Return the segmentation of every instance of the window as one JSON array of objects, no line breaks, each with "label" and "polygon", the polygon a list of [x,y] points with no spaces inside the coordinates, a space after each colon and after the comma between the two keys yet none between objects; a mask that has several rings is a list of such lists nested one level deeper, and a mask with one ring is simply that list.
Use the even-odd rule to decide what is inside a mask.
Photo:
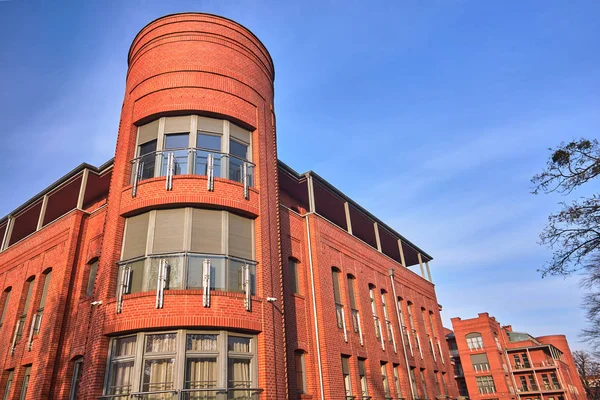
[{"label": "window", "polygon": [[425,371],[424,369],[420,369],[420,376],[421,380],[422,392],[423,393],[425,398],[429,398],[429,394],[428,393],[426,380],[425,375]]},{"label": "window", "polygon": [[470,333],[466,335],[466,339],[468,347],[471,350],[478,350],[483,349],[483,340],[481,335],[482,334],[474,332],[476,333]]},{"label": "window", "polygon": [[444,395],[448,396],[448,389],[446,377],[446,373],[444,372],[441,373],[442,382],[444,393]]},{"label": "window", "polygon": [[384,392],[386,399],[391,397],[390,389],[387,374],[387,363],[383,362],[382,362],[380,366],[381,370],[382,380]]},{"label": "window", "polygon": [[523,366],[525,368],[530,368],[531,366],[530,361],[529,363],[528,355],[525,353],[522,354]]},{"label": "window", "polygon": [[371,307],[372,314],[374,321],[375,334],[376,338],[381,339],[383,345],[383,340],[381,330],[381,324],[377,314],[375,299],[375,288],[373,285],[369,285],[369,292]]},{"label": "window", "polygon": [[350,301],[350,305],[352,317],[352,324],[354,332],[359,334],[360,341],[361,345],[363,343],[361,323],[360,322],[360,315],[358,309],[356,300],[355,287],[355,277],[349,274],[348,273],[347,278],[348,292]]},{"label": "window", "polygon": [[12,287],[7,287],[3,292],[1,297],[0,298],[1,309],[0,314],[0,327],[2,326],[7,312],[10,298],[11,291]]},{"label": "window", "polygon": [[561,386],[556,374],[557,373],[552,372],[550,375],[550,376],[552,383],[554,389],[561,389]]},{"label": "window", "polygon": [[361,391],[361,395],[363,399],[365,399],[369,397],[368,390],[367,377],[366,372],[365,359],[358,358],[358,368],[360,383]]},{"label": "window", "polygon": [[166,390],[183,391],[189,399],[196,398],[215,398],[223,392],[217,388],[226,388],[230,399],[252,398],[253,390],[256,386],[256,352],[255,337],[224,331],[202,331],[178,330],[169,332],[139,333],[135,335],[119,337],[111,339],[110,366],[106,376],[105,395],[121,400],[128,399],[131,392],[154,392],[154,397],[150,394],[148,398],[161,398],[159,392]]},{"label": "window", "polygon": [[413,334],[414,342],[416,347],[419,352],[420,358],[423,359],[422,349],[421,346],[418,334],[417,334],[415,317],[413,311],[413,303],[409,301],[407,304],[408,312],[408,316],[412,333]]},{"label": "window", "polygon": [[43,317],[46,299],[47,298],[48,290],[51,280],[51,270],[49,270],[43,274],[42,273],[43,287],[39,305],[36,316],[34,316],[34,329],[33,333],[38,334],[41,328],[42,317]]},{"label": "window", "polygon": [[79,357],[74,361],[73,374],[70,393],[69,400],[77,400],[79,385],[81,379],[83,364],[83,358]]},{"label": "window", "polygon": [[346,399],[352,399],[352,392],[351,383],[349,362],[350,358],[349,356],[342,356],[341,358],[342,366],[342,370],[344,386]]},{"label": "window", "polygon": [[[189,289],[203,289],[204,261],[210,261],[210,290],[244,292],[244,272],[247,267],[250,271],[250,291],[255,293],[254,230],[254,221],[225,211],[190,208],[155,210],[126,219],[125,230],[117,289],[125,286],[124,294],[157,290],[158,271],[165,262],[167,279],[164,290]],[[124,270],[128,271],[127,281],[122,283]]]},{"label": "window", "polygon": [[408,333],[408,329],[405,322],[403,310],[403,299],[400,297],[398,297],[398,308],[400,321],[405,349],[405,352],[413,357],[412,343],[411,345],[410,337]]},{"label": "window", "polygon": [[8,373],[7,381],[6,386],[4,391],[3,400],[8,400],[9,398],[10,393],[14,377],[14,370],[9,370]]},{"label": "window", "polygon": [[[214,177],[227,178],[241,183],[244,178],[244,168],[247,175],[249,186],[253,185],[253,170],[251,144],[251,132],[243,129],[228,121],[192,115],[193,116],[163,117],[139,127],[138,131],[136,159],[132,160],[132,183],[157,176],[165,176],[170,168],[173,175],[186,174],[208,175],[211,162]],[[172,167],[168,168],[170,158],[173,162]]]},{"label": "window", "polygon": [[401,398],[402,397],[400,381],[400,373],[401,375],[400,369],[400,365],[396,364],[393,365],[394,382],[396,393],[397,398]]},{"label": "window", "polygon": [[339,276],[340,272],[337,268],[332,268],[332,278],[334,295],[334,299],[336,312],[336,316],[337,324],[338,328],[343,329],[344,327],[344,316],[343,305],[341,299],[339,280]]},{"label": "window", "polygon": [[86,296],[91,297],[93,294],[95,282],[98,266],[98,259],[90,264],[89,265],[89,269],[88,280],[86,290]]},{"label": "window", "polygon": [[496,392],[495,386],[494,383],[492,376],[479,376],[475,378],[477,383],[478,389],[480,394],[492,394]]},{"label": "window", "polygon": [[25,371],[19,399],[21,400],[25,400],[26,398],[28,388],[29,380],[30,380],[31,366],[26,366]]},{"label": "window", "polygon": [[483,354],[471,354],[470,357],[473,368],[476,372],[482,372],[489,371],[489,364],[487,356],[484,352]]},{"label": "window", "polygon": [[26,282],[23,289],[25,293],[25,299],[24,306],[21,313],[19,320],[17,322],[17,326],[16,333],[15,342],[17,342],[21,339],[26,321],[29,304],[32,295],[35,277],[30,277]]},{"label": "window", "polygon": [[299,394],[306,393],[306,382],[305,367],[304,352],[300,350],[296,350],[295,355],[296,382],[297,393]]},{"label": "window", "polygon": [[389,342],[392,342],[394,348],[394,352],[396,352],[396,347],[392,323],[389,317],[387,306],[387,294],[383,289],[381,292],[382,305],[386,327],[387,334]]},{"label": "window", "polygon": [[409,371],[411,388],[412,391],[417,398],[422,398],[422,393],[419,392],[417,387],[415,373],[415,367],[410,367]]},{"label": "window", "polygon": [[288,270],[290,285],[291,290],[293,294],[300,294],[299,280],[298,273],[298,261],[293,258],[288,258]]},{"label": "window", "polygon": [[441,396],[442,394],[439,382],[438,376],[438,372],[436,371],[435,370],[433,374],[434,378],[434,382],[437,395],[437,396]]}]

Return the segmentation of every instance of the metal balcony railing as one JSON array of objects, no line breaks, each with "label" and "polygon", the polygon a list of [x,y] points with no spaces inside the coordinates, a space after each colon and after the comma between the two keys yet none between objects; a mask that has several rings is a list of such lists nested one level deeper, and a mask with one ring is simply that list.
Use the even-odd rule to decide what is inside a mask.
[{"label": "metal balcony railing", "polygon": [[243,183],[245,177],[250,187],[254,186],[254,170],[255,164],[249,161],[231,154],[227,154],[204,148],[175,148],[151,152],[135,158],[131,162],[131,184],[134,185],[138,182],[148,179],[161,176],[167,176],[171,171],[173,175],[188,174],[224,178],[238,182]]},{"label": "metal balcony railing", "polygon": [[140,400],[260,400],[260,394],[265,390],[261,388],[201,388],[199,389],[161,390],[141,392],[135,392],[123,394],[105,395],[98,399],[113,400],[129,400],[133,399]]}]

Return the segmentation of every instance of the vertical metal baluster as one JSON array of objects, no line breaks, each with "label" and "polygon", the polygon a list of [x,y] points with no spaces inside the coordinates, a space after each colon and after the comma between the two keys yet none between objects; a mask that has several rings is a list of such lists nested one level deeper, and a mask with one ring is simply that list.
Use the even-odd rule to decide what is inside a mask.
[{"label": "vertical metal baluster", "polygon": [[172,184],[174,172],[174,152],[169,152],[167,158],[167,167],[166,186],[166,190],[172,190]]},{"label": "vertical metal baluster", "polygon": [[210,259],[205,259],[203,262],[203,307],[210,307],[210,276],[211,264]]},{"label": "vertical metal baluster", "polygon": [[247,162],[244,161],[242,165],[242,177],[244,188],[244,198],[247,199],[249,198],[249,192],[248,171],[248,166]]},{"label": "vertical metal baluster", "polygon": [[117,296],[117,302],[116,313],[119,314],[122,312],[123,302],[123,295],[125,294],[127,286],[128,286],[128,282],[127,282],[130,269],[130,268],[131,267],[128,266],[124,267],[121,273],[121,283]]},{"label": "vertical metal baluster", "polygon": [[135,162],[134,175],[134,179],[132,187],[132,197],[136,197],[137,193],[138,184],[142,177],[143,171],[144,162],[139,159],[138,158]]},{"label": "vertical metal baluster", "polygon": [[207,190],[210,191],[214,191],[214,156],[212,153],[208,153],[207,158]]},{"label": "vertical metal baluster", "polygon": [[244,305],[245,303],[245,308],[247,311],[251,311],[252,307],[251,306],[251,288],[250,271],[250,267],[247,263],[244,267],[244,282],[245,298]]}]

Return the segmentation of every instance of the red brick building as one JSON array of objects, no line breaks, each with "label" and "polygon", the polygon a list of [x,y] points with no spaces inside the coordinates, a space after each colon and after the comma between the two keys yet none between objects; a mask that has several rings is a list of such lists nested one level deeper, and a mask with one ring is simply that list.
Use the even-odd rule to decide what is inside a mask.
[{"label": "red brick building", "polygon": [[477,318],[468,319],[452,318],[453,332],[447,332],[447,342],[455,367],[455,377],[461,396],[466,396],[474,400],[496,399],[545,400],[582,400],[586,398],[568,343],[564,335],[541,336],[536,338],[526,333],[512,331],[511,325],[503,326],[487,313],[480,313]]},{"label": "red brick building", "polygon": [[[267,49],[248,29],[226,18],[198,13],[169,15],[149,23],[134,39],[128,58],[129,68],[114,160],[97,168],[84,163],[0,221],[0,394],[5,399],[363,399],[456,397],[436,296],[429,272],[430,256],[312,172],[299,174],[278,160],[273,105],[274,67]],[[408,269],[418,265],[420,275]]]}]

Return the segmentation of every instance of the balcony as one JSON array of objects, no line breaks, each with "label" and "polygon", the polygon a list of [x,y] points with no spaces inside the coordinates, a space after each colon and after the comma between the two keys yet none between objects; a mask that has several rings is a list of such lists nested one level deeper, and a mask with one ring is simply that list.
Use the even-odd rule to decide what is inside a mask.
[{"label": "balcony", "polygon": [[[250,188],[254,186],[254,164],[249,161],[233,155],[202,148],[174,148],[169,150],[156,151],[145,154],[130,161],[131,165],[131,184],[135,189],[138,183],[144,180],[156,177],[163,176],[169,180],[172,176],[184,174],[206,176],[210,178],[223,178],[242,183]],[[131,193],[135,195],[135,190]]]},{"label": "balcony", "polygon": [[[248,292],[255,295],[256,277],[256,262],[236,257],[221,255],[186,252],[154,255],[127,260],[119,263],[118,288],[118,296],[139,292],[158,290],[159,286],[164,290],[204,289],[233,292]],[[162,279],[158,279],[162,272]]]},{"label": "balcony", "polygon": [[520,393],[538,392],[540,391],[537,385],[533,384],[535,385],[522,386],[521,388],[517,388],[517,392]]},{"label": "balcony", "polygon": [[544,369],[555,369],[556,367],[556,363],[555,361],[550,359],[551,360],[545,360],[540,362],[528,363],[520,364],[519,362],[511,367],[515,370],[521,370]]}]

